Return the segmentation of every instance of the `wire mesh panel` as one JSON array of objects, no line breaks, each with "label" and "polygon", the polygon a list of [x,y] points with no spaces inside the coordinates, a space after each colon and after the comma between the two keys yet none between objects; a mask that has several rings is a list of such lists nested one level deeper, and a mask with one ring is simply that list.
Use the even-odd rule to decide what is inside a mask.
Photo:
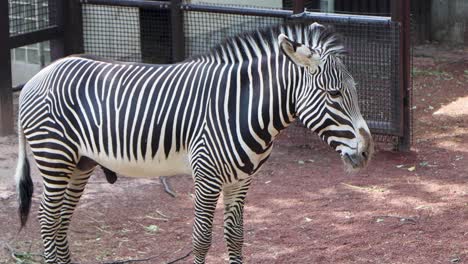
[{"label": "wire mesh panel", "polygon": [[56,23],[57,12],[56,7],[55,0],[9,0],[9,12],[10,36],[14,36],[46,28]]},{"label": "wire mesh panel", "polygon": [[85,52],[111,59],[123,61],[143,62],[150,63],[169,63],[172,59],[171,55],[170,16],[169,10],[165,8],[157,10],[149,8],[145,9],[140,7],[87,4],[82,4],[83,18],[84,46]]},{"label": "wire mesh panel", "polygon": [[[349,54],[345,59],[345,63],[356,81],[362,113],[373,133],[390,136],[386,141],[396,136],[402,136],[402,95],[400,89],[400,25],[384,17],[370,17],[346,15],[336,15],[308,12],[294,20],[301,19],[308,23],[317,22],[335,27],[336,31],[342,35]],[[179,34],[173,29],[170,5],[163,2],[160,7],[155,7],[153,1],[136,1],[134,6],[131,1],[114,5],[109,0],[105,5],[94,3],[89,0],[82,3],[83,17],[84,45],[85,52],[116,60],[155,63],[173,63],[174,46],[172,34]],[[228,37],[241,33],[282,23],[291,15],[290,11],[269,9],[237,8],[226,6],[218,6],[218,9],[208,8],[204,5],[186,4],[182,4],[182,17],[177,18],[183,20],[183,38],[186,57],[204,53]],[[299,127],[288,132],[296,140],[305,144],[310,138],[310,133]]]},{"label": "wire mesh panel", "polygon": [[[374,134],[386,135],[378,137],[378,141],[392,143],[401,133],[402,103],[399,79],[400,73],[399,55],[400,51],[400,25],[389,20],[369,17],[361,20],[348,17],[346,20],[339,16],[325,16],[319,13],[308,13],[301,18],[306,22],[316,22],[333,27],[343,37],[345,47],[350,51],[343,61],[355,80],[358,93],[361,112],[369,127]],[[294,133],[299,137],[304,133],[300,128],[296,128]]]},{"label": "wire mesh panel", "polygon": [[344,19],[335,19],[319,18],[315,16],[309,20],[333,26],[344,38],[345,45],[350,52],[344,61],[357,84],[357,88],[359,96],[359,102],[362,113],[373,132],[386,134],[399,135],[400,131],[401,103],[399,85],[399,24],[394,22],[361,22]]},{"label": "wire mesh panel", "polygon": [[[350,53],[345,62],[356,81],[359,95],[361,110],[370,127],[374,133],[378,133],[398,135],[400,131],[400,98],[398,78],[399,68],[399,24],[382,19],[373,22],[371,17],[368,21],[360,22],[348,19],[340,19],[309,13],[309,17],[301,18],[308,22],[317,22],[334,26],[337,32],[341,34]],[[184,24],[186,55],[190,56],[203,53],[226,38],[239,33],[269,26],[283,22],[283,18],[263,17],[189,11],[184,11]]]},{"label": "wire mesh panel", "polygon": [[187,56],[191,56],[199,54],[203,54],[230,36],[234,36],[242,32],[248,32],[260,28],[278,24],[283,22],[285,19],[274,17],[265,17],[246,15],[228,14],[212,13],[193,11],[184,11],[185,53]]}]

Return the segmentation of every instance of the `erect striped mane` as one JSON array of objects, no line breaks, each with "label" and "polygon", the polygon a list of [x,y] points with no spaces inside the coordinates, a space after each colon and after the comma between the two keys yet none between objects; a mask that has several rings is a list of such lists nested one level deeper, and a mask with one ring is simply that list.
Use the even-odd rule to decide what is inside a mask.
[{"label": "erect striped mane", "polygon": [[246,60],[250,57],[255,57],[276,54],[279,52],[278,41],[277,36],[282,33],[286,35],[294,41],[306,45],[311,48],[318,49],[323,57],[332,54],[338,56],[346,54],[347,50],[344,47],[341,36],[335,32],[334,28],[330,26],[325,26],[317,24],[301,23],[289,23],[285,24],[280,24],[244,33],[241,33],[233,37],[229,37],[206,53],[186,59],[189,61],[202,57],[213,57],[224,62],[237,62],[241,60]]}]

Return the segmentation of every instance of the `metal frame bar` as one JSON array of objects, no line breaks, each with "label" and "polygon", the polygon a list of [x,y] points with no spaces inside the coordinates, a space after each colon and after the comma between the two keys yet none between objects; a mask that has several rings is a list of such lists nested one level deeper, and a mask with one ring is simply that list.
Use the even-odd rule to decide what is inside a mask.
[{"label": "metal frame bar", "polygon": [[293,12],[289,10],[281,10],[261,8],[237,7],[223,6],[219,6],[199,4],[182,4],[181,7],[182,10],[204,12],[211,12],[225,14],[233,14],[242,15],[259,16],[274,17],[287,18],[291,16]]},{"label": "metal frame bar", "polygon": [[80,53],[84,53],[84,41],[83,26],[82,9],[81,4],[79,0],[66,0],[63,8],[64,16],[65,18],[63,22],[64,32],[63,36],[64,48],[64,55],[68,55]]},{"label": "metal frame bar", "polygon": [[173,62],[179,62],[185,60],[185,47],[184,24],[184,19],[183,14],[181,9],[181,5],[182,1],[180,0],[171,0],[171,15],[170,13],[171,20],[171,24],[172,50],[172,58]]},{"label": "metal frame bar", "polygon": [[56,38],[50,39],[50,57],[51,55],[50,61],[54,61],[65,56],[65,48],[63,36],[64,32],[63,31],[65,20],[64,14],[63,14],[62,10],[64,10],[64,1],[60,0],[49,0],[49,6],[55,6],[57,12],[56,13],[54,18],[50,11],[49,16],[49,21],[53,21],[55,18],[55,22],[60,31],[60,36]]},{"label": "metal frame bar", "polygon": [[39,30],[13,36],[9,38],[9,48],[12,49],[17,48],[23,46],[45,41],[52,39],[60,38],[63,33],[63,31],[60,27],[56,26],[51,26],[44,29]]},{"label": "metal frame bar", "polygon": [[13,100],[12,82],[11,63],[11,58],[9,41],[10,37],[9,26],[9,1],[0,1],[0,136],[5,136],[14,133]]},{"label": "metal frame bar", "polygon": [[411,146],[411,123],[410,100],[410,83],[411,79],[410,50],[410,7],[411,3],[410,0],[393,0],[391,3],[392,20],[400,23],[401,27],[400,34],[400,50],[399,59],[400,65],[399,80],[400,88],[399,86],[400,98],[400,132],[401,136],[398,137],[398,144],[397,149],[403,151],[409,151]]},{"label": "metal frame bar", "polygon": [[329,13],[312,12],[308,12],[303,15],[311,18],[317,17],[318,18],[324,18],[334,21],[332,20],[339,21],[345,21],[355,23],[367,23],[380,24],[378,25],[391,23],[392,20],[391,17],[378,16],[358,15],[347,14]]},{"label": "metal frame bar", "polygon": [[303,13],[305,10],[305,0],[296,0],[294,1],[293,2],[293,13],[296,14]]},{"label": "metal frame bar", "polygon": [[165,1],[158,1],[136,0],[117,0],[119,1],[113,0],[80,0],[78,1],[82,4],[107,5],[115,6],[130,7],[135,7],[149,9],[158,9],[156,10],[165,9],[170,9],[170,3]]}]

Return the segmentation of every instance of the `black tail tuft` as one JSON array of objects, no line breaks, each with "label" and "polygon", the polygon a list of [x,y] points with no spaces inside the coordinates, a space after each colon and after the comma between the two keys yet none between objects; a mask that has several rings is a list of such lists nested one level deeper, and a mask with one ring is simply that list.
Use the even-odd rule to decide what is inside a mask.
[{"label": "black tail tuft", "polygon": [[116,173],[106,168],[101,166],[105,174],[107,181],[111,184],[115,183],[117,179],[117,177]]},{"label": "black tail tuft", "polygon": [[23,162],[22,174],[18,185],[19,197],[19,207],[18,211],[21,223],[21,228],[23,228],[27,221],[30,210],[33,191],[33,183],[30,174],[30,168],[29,163],[26,157]]}]

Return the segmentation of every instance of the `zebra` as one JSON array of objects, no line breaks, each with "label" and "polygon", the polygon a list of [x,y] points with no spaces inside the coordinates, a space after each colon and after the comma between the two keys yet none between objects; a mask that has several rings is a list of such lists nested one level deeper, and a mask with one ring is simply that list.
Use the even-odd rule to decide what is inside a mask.
[{"label": "zebra", "polygon": [[70,263],[71,257],[67,237],[67,232],[73,212],[95,167],[100,165],[107,170],[131,177],[150,177],[183,174],[192,175],[195,190],[192,247],[195,264],[203,264],[211,243],[213,217],[218,199],[222,194],[224,205],[224,237],[228,249],[229,263],[242,263],[243,227],[243,215],[245,199],[253,176],[270,156],[274,139],[287,127],[297,119],[338,152],[347,168],[357,170],[366,166],[373,152],[373,141],[369,129],[360,112],[355,82],[342,61],[346,51],[342,40],[332,28],[319,24],[294,23],[278,25],[229,38],[205,54],[192,57],[180,63],[160,65],[111,61],[87,55],[70,56],[59,60],[44,68],[27,83],[20,94],[18,130],[19,140],[19,155],[16,173],[21,227],[25,225],[30,211],[33,188],[26,151],[26,141],[30,147],[43,180],[43,192],[38,213],[46,263]]}]

